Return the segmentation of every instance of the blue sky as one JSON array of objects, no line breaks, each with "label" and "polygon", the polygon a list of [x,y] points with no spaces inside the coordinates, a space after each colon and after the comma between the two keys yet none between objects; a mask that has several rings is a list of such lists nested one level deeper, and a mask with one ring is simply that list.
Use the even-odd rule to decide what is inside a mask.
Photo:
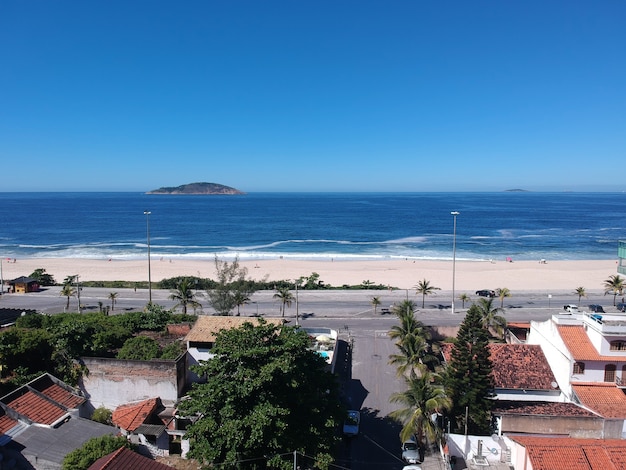
[{"label": "blue sky", "polygon": [[200,181],[225,184],[248,192],[271,191],[496,191],[517,188],[539,191],[626,191],[624,172],[626,137],[626,4],[623,0],[581,1],[371,1],[367,0],[127,1],[4,0],[0,5],[0,157],[2,164],[0,191],[142,191]]}]

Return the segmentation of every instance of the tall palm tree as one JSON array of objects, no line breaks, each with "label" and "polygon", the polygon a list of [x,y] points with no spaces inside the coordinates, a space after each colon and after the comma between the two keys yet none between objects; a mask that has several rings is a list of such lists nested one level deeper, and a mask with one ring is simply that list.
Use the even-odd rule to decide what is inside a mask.
[{"label": "tall palm tree", "polygon": [[376,316],[378,306],[381,305],[381,301],[379,296],[373,296],[370,301],[371,304],[374,308],[374,313]]},{"label": "tall palm tree", "polygon": [[512,295],[509,289],[505,287],[501,288],[496,289],[496,294],[500,300],[501,304],[500,308],[503,308],[503,303],[505,298],[509,297],[513,296]]},{"label": "tall palm tree", "polygon": [[466,307],[465,306],[465,303],[470,301],[471,300],[468,294],[464,293],[463,293],[458,296],[458,299],[462,301],[462,308]]},{"label": "tall palm tree", "polygon": [[111,301],[111,311],[114,311],[115,305],[118,295],[118,293],[116,292],[110,292],[108,296],[108,297]]},{"label": "tall palm tree", "polygon": [[290,307],[294,299],[293,295],[290,291],[288,287],[279,287],[276,292],[273,296],[273,298],[280,300],[281,304],[281,314],[284,318],[286,307]]},{"label": "tall palm tree", "polygon": [[72,285],[71,283],[64,283],[62,287],[60,292],[60,296],[64,296],[68,298],[67,299],[65,310],[69,310],[70,298],[75,295],[77,291],[76,290]]},{"label": "tall palm tree", "polygon": [[433,414],[443,412],[451,408],[452,404],[451,400],[446,394],[443,388],[433,385],[433,379],[438,375],[430,373],[425,373],[419,377],[413,376],[405,378],[407,390],[390,395],[390,402],[399,404],[403,407],[390,413],[391,417],[403,425],[400,435],[401,441],[408,441],[414,434],[421,449],[425,448],[428,442],[439,442],[442,436],[443,431],[432,418]]},{"label": "tall palm tree", "polygon": [[499,314],[504,312],[503,308],[493,306],[493,298],[480,298],[475,304],[481,314],[483,326],[488,329],[490,328],[494,330],[498,336],[502,338],[507,324],[506,319]]},{"label": "tall palm tree", "polygon": [[575,289],[575,294],[578,295],[578,303],[580,304],[582,296],[583,297],[587,297],[586,291],[585,287],[579,287]]},{"label": "tall palm tree", "polygon": [[174,306],[174,308],[181,306],[184,314],[187,314],[187,309],[190,305],[194,310],[201,307],[201,304],[196,299],[196,297],[191,280],[187,278],[184,278],[177,284],[176,289],[172,290],[170,295],[168,298],[177,302]]},{"label": "tall palm tree", "polygon": [[605,296],[607,294],[612,294],[614,297],[614,307],[616,304],[616,299],[617,295],[623,295],[624,291],[626,287],[625,283],[625,279],[618,275],[612,275],[604,281]]},{"label": "tall palm tree", "polygon": [[430,345],[425,337],[416,335],[410,335],[405,337],[403,341],[396,342],[396,346],[400,352],[389,355],[389,364],[397,366],[397,376],[420,376],[427,372],[429,366],[438,363],[437,358],[430,352]]},{"label": "tall palm tree", "polygon": [[393,313],[398,317],[400,324],[398,325],[393,325],[388,333],[391,339],[395,339],[399,342],[403,342],[407,336],[421,336],[427,339],[430,339],[430,332],[425,327],[423,323],[416,319],[415,314],[415,303],[410,300],[406,300],[394,305],[392,309]]},{"label": "tall palm tree", "polygon": [[424,308],[425,302],[425,296],[433,294],[437,290],[441,290],[441,289],[430,284],[430,281],[423,279],[423,280],[418,282],[418,283],[414,288],[416,289],[416,293],[422,295],[422,308]]}]

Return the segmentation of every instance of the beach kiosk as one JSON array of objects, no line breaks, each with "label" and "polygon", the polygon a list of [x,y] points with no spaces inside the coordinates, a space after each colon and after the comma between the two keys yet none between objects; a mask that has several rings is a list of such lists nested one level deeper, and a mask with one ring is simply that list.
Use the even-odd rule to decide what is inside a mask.
[{"label": "beach kiosk", "polygon": [[22,276],[15,279],[9,283],[10,287],[10,292],[15,293],[21,293],[36,292],[40,290],[39,280],[30,277]]}]

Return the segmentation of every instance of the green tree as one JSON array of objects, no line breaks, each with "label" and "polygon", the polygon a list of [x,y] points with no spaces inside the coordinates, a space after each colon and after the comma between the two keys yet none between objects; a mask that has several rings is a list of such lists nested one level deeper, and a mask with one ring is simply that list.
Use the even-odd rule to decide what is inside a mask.
[{"label": "green tree", "polygon": [[582,296],[583,297],[587,298],[587,295],[585,287],[582,287],[582,286],[575,289],[575,293],[578,297],[578,303],[580,304]]},{"label": "green tree", "polygon": [[102,406],[96,409],[95,409],[91,416],[91,420],[104,424],[108,425],[112,425],[112,411]]},{"label": "green tree", "polygon": [[442,387],[433,385],[434,379],[438,376],[430,373],[425,373],[419,377],[413,376],[405,378],[406,387],[405,391],[392,394],[390,398],[390,403],[397,403],[404,407],[390,413],[390,417],[398,421],[403,427],[400,433],[400,441],[406,441],[415,434],[420,449],[424,449],[428,443],[437,443],[441,441],[442,435],[442,430],[432,418],[434,414],[445,412],[452,407],[452,401],[446,394]]},{"label": "green tree", "polygon": [[399,351],[398,354],[394,354],[390,355],[389,363],[396,366],[399,375],[404,375],[408,373],[415,374],[420,374],[425,371],[425,366],[436,362],[436,358],[430,354],[430,345],[428,341],[431,337],[430,332],[415,316],[415,303],[410,300],[406,300],[394,305],[393,312],[398,318],[399,324],[392,326],[388,334],[390,338],[396,340],[395,344]]},{"label": "green tree", "polygon": [[612,294],[614,297],[613,305],[616,306],[616,299],[617,295],[623,295],[625,287],[625,279],[618,275],[612,275],[604,281],[604,286],[605,294]]},{"label": "green tree", "polygon": [[108,297],[111,301],[111,312],[113,312],[114,311],[116,302],[119,294],[116,292],[110,292],[108,296]]},{"label": "green tree", "polygon": [[371,296],[370,302],[374,309],[374,313],[376,316],[378,306],[382,305],[381,304],[381,300],[379,296],[373,296],[372,298]]},{"label": "green tree", "polygon": [[422,308],[424,308],[425,302],[425,297],[432,294],[436,291],[441,289],[430,284],[430,281],[424,279],[418,282],[418,283],[414,288],[416,289],[416,293],[422,295]]},{"label": "green tree", "polygon": [[44,268],[38,268],[30,274],[30,278],[36,279],[41,286],[53,286],[56,282],[52,275],[48,274]]},{"label": "green tree", "polygon": [[216,255],[215,262],[217,280],[214,288],[207,291],[208,298],[211,305],[219,315],[230,315],[231,311],[237,306],[239,296],[242,295],[249,297],[255,290],[254,283],[247,278],[248,269],[244,267],[240,267],[237,256],[232,263],[219,260]]},{"label": "green tree", "polygon": [[160,349],[158,344],[154,339],[144,336],[137,336],[127,340],[117,354],[117,359],[138,360],[148,360],[158,358],[160,354]]},{"label": "green tree", "polygon": [[67,454],[63,460],[62,465],[62,470],[85,470],[100,458],[113,452],[123,447],[132,449],[132,445],[125,437],[119,436],[105,435],[105,436],[93,438],[89,440],[82,446]]},{"label": "green tree", "polygon": [[293,300],[295,299],[293,295],[290,291],[288,287],[278,287],[275,294],[274,293],[273,298],[279,300],[281,305],[280,312],[281,310],[281,316],[284,317],[286,307],[291,307]]},{"label": "green tree", "polygon": [[190,305],[195,311],[197,308],[201,308],[201,304],[196,299],[195,293],[191,281],[187,278],[183,278],[177,285],[176,289],[171,292],[169,299],[177,302],[174,307],[175,308],[182,306],[182,314],[187,314],[187,309]]},{"label": "green tree", "polygon": [[499,307],[503,308],[503,303],[505,298],[508,298],[512,296],[512,295],[509,289],[505,287],[501,288],[496,289],[496,294],[498,298],[499,298],[501,302],[501,306]]},{"label": "green tree", "polygon": [[72,285],[71,283],[64,283],[60,291],[60,296],[65,296],[67,299],[65,310],[67,311],[69,310],[70,298],[76,295],[77,291]]},{"label": "green tree", "polygon": [[235,305],[237,308],[237,316],[240,316],[240,307],[249,303],[250,299],[250,297],[244,292],[238,291],[234,293],[234,297],[233,297]]},{"label": "green tree", "polygon": [[292,469],[293,451],[314,457],[317,468],[326,469],[332,461],[332,453],[337,440],[335,430],[345,415],[339,404],[339,388],[335,377],[327,368],[323,358],[309,349],[310,341],[306,332],[293,327],[271,325],[262,320],[257,325],[247,322],[240,328],[219,331],[213,349],[216,357],[192,368],[196,374],[207,378],[206,383],[194,384],[188,399],[180,403],[179,412],[185,416],[198,418],[188,427],[186,436],[190,441],[189,456],[223,468],[259,468]]},{"label": "green tree", "polygon": [[[459,329],[451,354],[451,358],[444,375],[446,393],[453,400],[450,415],[451,424],[456,433],[466,431],[470,434],[483,435],[490,434],[491,412],[493,392],[494,388],[492,374],[493,365],[490,358],[489,339],[489,334],[484,324],[484,319],[478,307],[474,304],[469,309]],[[466,412],[469,419],[465,420]]]},{"label": "green tree", "polygon": [[499,307],[495,307],[493,304],[493,298],[481,298],[474,304],[481,316],[483,325],[487,330],[492,329],[498,336],[502,338],[507,324],[506,319],[499,313],[504,313],[503,309]]},{"label": "green tree", "polygon": [[471,299],[468,294],[464,293],[463,293],[458,296],[458,299],[462,301],[462,308],[466,308],[465,307],[466,302],[469,302]]}]

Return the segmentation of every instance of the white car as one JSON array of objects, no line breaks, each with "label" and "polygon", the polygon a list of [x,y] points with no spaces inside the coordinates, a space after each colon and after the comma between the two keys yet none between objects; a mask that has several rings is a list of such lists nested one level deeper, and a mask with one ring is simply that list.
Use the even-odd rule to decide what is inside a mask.
[{"label": "white car", "polygon": [[422,468],[420,466],[413,464],[405,466],[404,466],[402,470],[422,470]]},{"label": "white car", "polygon": [[348,437],[353,437],[359,435],[360,417],[360,412],[356,410],[348,410],[348,416],[343,425],[343,434]]},{"label": "white car", "polygon": [[567,312],[572,313],[576,313],[579,311],[577,305],[569,304],[564,306],[564,310]]},{"label": "white car", "polygon": [[416,438],[411,437],[410,439],[402,443],[402,448],[401,446],[402,454],[402,458],[406,463],[411,464],[421,463],[420,462],[419,448],[415,439]]}]

